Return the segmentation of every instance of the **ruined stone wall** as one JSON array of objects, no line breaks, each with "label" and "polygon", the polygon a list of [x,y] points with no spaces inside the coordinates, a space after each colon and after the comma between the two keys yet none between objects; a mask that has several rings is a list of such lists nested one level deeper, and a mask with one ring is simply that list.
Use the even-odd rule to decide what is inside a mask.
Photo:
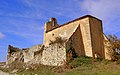
[{"label": "ruined stone wall", "polygon": [[24,60],[24,62],[28,62],[35,58],[35,55],[37,55],[37,53],[41,53],[43,46],[44,45],[36,45],[32,47],[27,49],[23,50]]},{"label": "ruined stone wall", "polygon": [[42,53],[43,47],[45,46],[41,45],[38,45],[34,46],[30,48],[22,49],[16,48],[12,46],[9,46],[8,48],[8,52],[6,64],[9,64],[13,62],[25,62],[25,63],[30,61],[35,58],[36,55],[40,53]]},{"label": "ruined stone wall", "polygon": [[26,62],[28,65],[33,64],[40,64],[52,66],[58,66],[63,65],[66,60],[66,50],[64,46],[56,43],[57,44],[52,44],[46,47],[45,47],[41,50],[40,51],[42,52],[37,52],[37,53],[34,57],[33,59],[28,59],[30,60]]},{"label": "ruined stone wall", "polygon": [[49,47],[45,47],[43,53],[42,52],[41,64],[53,66],[58,66],[63,65],[66,60],[66,51],[65,47],[59,44],[53,44],[51,45],[47,46]]},{"label": "ruined stone wall", "polygon": [[24,62],[24,58],[22,57],[24,57],[22,51],[17,51],[19,52],[15,52],[11,54],[7,60],[6,64],[9,64],[13,62]]},{"label": "ruined stone wall", "polygon": [[23,54],[21,49],[14,47],[10,45],[8,47],[8,51],[6,64],[9,64],[13,62],[24,62]]},{"label": "ruined stone wall", "polygon": [[[30,64],[41,64],[53,66],[58,66],[63,65],[66,60],[66,51],[65,46],[61,45],[56,43],[56,44],[49,45],[48,47],[44,47],[44,45],[37,45],[30,48],[22,49],[16,51],[16,49],[17,49],[19,48],[11,47],[13,48],[9,47],[9,51],[12,53],[8,54],[10,55],[6,57],[8,58],[7,60],[7,64],[9,64],[13,62],[24,62]],[[11,52],[11,51],[15,51],[16,52]]]}]

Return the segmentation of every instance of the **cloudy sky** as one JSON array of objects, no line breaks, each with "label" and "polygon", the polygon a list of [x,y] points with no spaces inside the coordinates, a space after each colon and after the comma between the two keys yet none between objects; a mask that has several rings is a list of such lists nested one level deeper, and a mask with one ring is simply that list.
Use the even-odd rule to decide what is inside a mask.
[{"label": "cloudy sky", "polygon": [[54,17],[57,18],[59,24],[63,24],[64,23],[82,16],[87,14],[92,15],[102,20],[103,20],[103,28],[104,32],[106,35],[110,34],[114,34],[120,37],[120,0],[0,0],[0,61],[6,61],[6,57],[7,49],[9,44],[20,48],[27,48],[37,44],[42,44],[43,36],[44,23],[49,20],[50,17]]}]

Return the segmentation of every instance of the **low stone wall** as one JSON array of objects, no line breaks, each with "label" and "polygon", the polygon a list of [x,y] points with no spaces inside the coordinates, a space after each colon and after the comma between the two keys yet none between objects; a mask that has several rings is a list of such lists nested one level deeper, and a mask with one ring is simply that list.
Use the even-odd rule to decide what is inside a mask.
[{"label": "low stone wall", "polygon": [[35,55],[39,54],[39,51],[40,53],[42,49],[43,51],[42,47],[43,49],[43,45],[36,45],[30,48],[24,49],[23,52],[24,58],[24,62],[26,62],[30,61],[35,58]]}]

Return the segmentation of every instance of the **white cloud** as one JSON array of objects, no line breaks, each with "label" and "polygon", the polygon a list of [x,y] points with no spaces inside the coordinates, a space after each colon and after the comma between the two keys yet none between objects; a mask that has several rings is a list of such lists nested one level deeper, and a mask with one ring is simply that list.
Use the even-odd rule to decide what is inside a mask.
[{"label": "white cloud", "polygon": [[[38,0],[33,1],[35,0],[21,0],[23,3],[25,5],[31,9],[37,12],[33,12],[35,13],[33,14],[40,15],[41,12],[41,17],[47,18],[46,17],[48,18],[46,15],[47,12],[48,15],[49,12],[49,16],[53,16],[53,13],[55,17],[61,16],[64,17],[62,16],[72,18],[79,17],[80,15],[79,11],[81,10],[77,8],[79,7],[78,4],[78,3],[73,0],[74,1],[65,1],[63,0],[59,1],[55,0],[52,2],[45,0],[42,1]],[[46,12],[45,14],[44,12]],[[56,4],[53,4],[54,3]]]},{"label": "white cloud", "polygon": [[81,7],[84,11],[85,10],[89,13],[96,16],[105,20],[109,18],[111,16],[113,16],[109,14],[113,14],[115,16],[120,13],[117,11],[120,11],[119,6],[120,8],[120,6],[119,2],[120,4],[120,0],[85,0],[81,3]]},{"label": "white cloud", "polygon": [[0,39],[5,37],[5,36],[1,31],[0,34]]},{"label": "white cloud", "polygon": [[119,24],[118,24],[120,21],[115,21],[119,19],[120,19],[119,15],[120,15],[119,11],[120,13],[120,3],[119,5],[120,1],[120,0],[85,0],[81,2],[79,2],[80,4],[80,8],[81,6],[82,11],[86,11],[88,15],[89,14],[90,14],[99,18],[103,20],[103,25],[104,23],[103,28],[104,26],[104,31],[107,33],[111,33],[115,34],[117,32],[118,28],[120,28]]}]

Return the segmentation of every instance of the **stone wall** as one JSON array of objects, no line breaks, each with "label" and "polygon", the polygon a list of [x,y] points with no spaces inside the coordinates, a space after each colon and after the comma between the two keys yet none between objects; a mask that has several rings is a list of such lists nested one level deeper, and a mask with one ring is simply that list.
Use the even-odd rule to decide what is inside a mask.
[{"label": "stone wall", "polygon": [[90,31],[91,37],[92,47],[93,57],[98,57],[105,58],[104,49],[104,43],[103,32],[102,25],[102,21],[94,18],[90,17]]},{"label": "stone wall", "polygon": [[10,45],[8,47],[8,51],[6,64],[9,64],[13,62],[24,62],[24,59],[23,56],[24,58],[22,50],[18,48],[14,47]]},{"label": "stone wall", "polygon": [[41,60],[41,64],[53,66],[58,66],[63,65],[66,60],[66,51],[65,47],[59,44],[53,44],[51,45],[47,46],[49,47],[45,47],[43,52]]},{"label": "stone wall", "polygon": [[50,40],[53,41],[55,40],[55,37],[62,37],[67,39],[71,38],[70,37],[76,29],[78,27],[79,23],[79,20],[76,25],[76,22],[71,23],[67,25],[63,26],[53,30],[46,33],[45,31],[44,34],[44,44],[45,46],[49,46]]},{"label": "stone wall", "polygon": [[111,54],[109,52],[109,48],[108,48],[110,44],[108,39],[106,35],[104,34],[103,33],[104,39],[104,44],[105,54],[104,52],[105,56],[105,59],[111,60]]},{"label": "stone wall", "polygon": [[79,56],[83,55],[81,56],[85,56],[84,44],[83,43],[83,38],[81,34],[80,26],[79,25],[73,34],[69,39],[66,44],[66,48],[67,50],[72,49],[74,49],[77,55]]},{"label": "stone wall", "polygon": [[49,18],[51,19],[47,22],[45,24],[44,32],[47,32],[55,28],[59,27],[58,23],[57,25],[57,20],[54,18]]},{"label": "stone wall", "polygon": [[44,45],[37,45],[35,46],[34,46],[30,48],[24,49],[23,52],[24,58],[24,62],[26,62],[30,61],[36,57],[34,56],[42,52],[43,48],[42,50],[43,46]]},{"label": "stone wall", "polygon": [[7,59],[6,64],[9,64],[13,62],[25,62],[25,63],[30,61],[35,58],[36,55],[43,52],[41,51],[44,49],[41,49],[45,46],[41,45],[37,45],[30,48],[20,49],[9,45],[8,50]]},{"label": "stone wall", "polygon": [[[22,49],[20,49],[15,52],[10,53],[8,57],[7,55],[8,60],[7,58],[7,64],[9,64],[13,62],[22,62],[30,64],[41,64],[53,66],[58,66],[63,65],[66,60],[66,50],[64,46],[56,43],[57,44],[52,44],[47,47],[44,47],[44,45],[37,45],[30,48]],[[11,46],[9,48],[10,52],[11,50],[10,48],[13,47],[12,48],[13,52],[15,48],[16,51],[16,49],[17,48]]]},{"label": "stone wall", "polygon": [[36,55],[35,55],[34,59],[32,59],[28,62],[29,66],[31,64],[40,64],[52,66],[58,66],[63,65],[66,60],[66,51],[65,47],[59,44],[52,44],[48,46],[43,48],[42,52],[40,52]]}]

